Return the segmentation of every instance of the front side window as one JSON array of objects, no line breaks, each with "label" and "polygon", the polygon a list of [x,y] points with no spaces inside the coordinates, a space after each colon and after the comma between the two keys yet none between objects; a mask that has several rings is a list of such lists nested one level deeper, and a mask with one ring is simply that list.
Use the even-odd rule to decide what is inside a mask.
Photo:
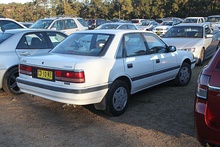
[{"label": "front side window", "polygon": [[82,26],[87,27],[88,27],[88,26],[84,19],[80,18],[78,19],[77,19],[80,23]]},{"label": "front side window", "polygon": [[128,57],[133,56],[146,55],[146,47],[143,39],[141,35],[142,34],[137,33],[139,34],[126,34],[124,37],[124,41],[125,55]]},{"label": "front side window", "polygon": [[155,53],[165,53],[166,51],[166,44],[160,39],[156,36],[152,34],[150,34],[144,33],[144,36],[147,43],[148,47],[149,48],[148,53],[154,54]]},{"label": "front side window", "polygon": [[57,46],[51,51],[52,53],[69,54],[76,55],[95,56],[100,56],[104,51],[106,47],[106,49],[108,48],[107,44],[111,44],[107,42],[110,42],[111,38],[113,38],[113,35],[105,34],[101,34],[83,33],[74,33]]},{"label": "front side window", "polygon": [[72,29],[77,28],[77,26],[74,20],[72,19],[68,19],[64,20],[64,21],[66,29]]},{"label": "front side window", "polygon": [[48,32],[47,34],[49,38],[52,43],[53,48],[54,47],[64,40],[64,39],[67,37],[63,35],[63,34],[55,32]]},{"label": "front side window", "polygon": [[51,28],[51,29],[55,28],[55,30],[64,30],[64,27],[63,20],[58,20],[56,21],[55,21]]}]

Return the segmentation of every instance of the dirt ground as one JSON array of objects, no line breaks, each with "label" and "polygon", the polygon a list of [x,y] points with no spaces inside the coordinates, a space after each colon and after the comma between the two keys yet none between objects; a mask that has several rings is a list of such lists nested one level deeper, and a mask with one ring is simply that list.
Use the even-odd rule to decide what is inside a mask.
[{"label": "dirt ground", "polygon": [[201,146],[197,141],[195,137],[194,122],[194,115],[193,111],[194,97],[197,77],[202,67],[197,66],[193,69],[193,73],[191,81],[187,87],[175,87],[168,83],[148,89],[132,96],[127,110],[122,116],[116,117],[112,117],[105,115],[102,111],[98,111],[93,108],[93,105],[85,106],[80,106],[66,105],[36,97],[32,97],[26,94],[23,94],[16,97],[6,95],[4,92],[0,91],[0,146],[23,146],[55,146],[72,146],[83,147],[87,146],[92,147],[152,147],[163,147],[167,146],[172,147],[199,147]]}]

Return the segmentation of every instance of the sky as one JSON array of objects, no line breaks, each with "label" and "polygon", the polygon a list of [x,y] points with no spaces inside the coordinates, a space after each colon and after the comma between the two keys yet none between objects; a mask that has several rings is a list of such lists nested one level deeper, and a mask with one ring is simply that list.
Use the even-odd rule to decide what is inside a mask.
[{"label": "sky", "polygon": [[34,0],[0,0],[0,4],[6,4],[14,2],[19,3],[23,3],[21,4],[28,2],[32,2]]}]

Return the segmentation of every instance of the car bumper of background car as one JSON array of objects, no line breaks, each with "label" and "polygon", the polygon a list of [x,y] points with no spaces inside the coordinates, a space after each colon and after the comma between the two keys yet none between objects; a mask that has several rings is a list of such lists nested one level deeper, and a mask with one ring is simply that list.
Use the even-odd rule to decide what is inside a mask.
[{"label": "car bumper of background car", "polygon": [[3,85],[3,78],[6,71],[6,69],[0,69],[0,89],[2,89],[2,85],[3,87],[2,83]]},{"label": "car bumper of background car", "polygon": [[[103,99],[107,92],[108,88],[108,86],[105,86],[105,88],[101,88],[96,90],[84,89],[69,89],[61,87],[56,87],[49,85],[38,84],[38,86],[33,86],[36,84],[31,82],[30,82],[23,80],[21,80],[18,76],[17,81],[18,86],[22,92],[27,93],[32,95],[37,96],[54,101],[68,104],[81,105],[85,105],[99,103]],[[44,88],[45,86],[49,88]],[[87,92],[82,92],[85,91]]]},{"label": "car bumper of background car", "polygon": [[215,126],[208,121],[205,117],[206,105],[206,100],[203,100],[196,97],[195,104],[194,112],[195,118],[195,123],[196,137],[199,142],[204,145],[204,144],[208,143],[211,144],[220,145],[220,128],[219,126]]}]

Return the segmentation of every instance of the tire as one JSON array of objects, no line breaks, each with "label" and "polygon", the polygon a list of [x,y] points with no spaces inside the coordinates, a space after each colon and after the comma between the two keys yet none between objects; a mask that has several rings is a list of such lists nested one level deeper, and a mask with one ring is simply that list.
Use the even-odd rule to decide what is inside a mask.
[{"label": "tire", "polygon": [[181,67],[174,81],[175,85],[181,86],[185,86],[188,85],[189,81],[190,81],[192,72],[191,69],[190,65],[188,63],[184,62]]},{"label": "tire", "polygon": [[16,79],[19,75],[18,71],[18,67],[14,67],[10,69],[6,72],[6,73],[3,79],[3,89],[7,94],[12,95],[17,95],[21,94],[21,92],[18,86],[17,85]]},{"label": "tire", "polygon": [[113,116],[118,116],[123,114],[127,108],[128,101],[130,97],[130,90],[127,84],[124,82],[120,80],[118,80],[114,82],[111,87],[107,93],[106,97],[106,109],[103,111],[107,114]]},{"label": "tire", "polygon": [[197,65],[200,66],[202,66],[204,63],[205,51],[206,50],[202,49],[200,55]]}]

